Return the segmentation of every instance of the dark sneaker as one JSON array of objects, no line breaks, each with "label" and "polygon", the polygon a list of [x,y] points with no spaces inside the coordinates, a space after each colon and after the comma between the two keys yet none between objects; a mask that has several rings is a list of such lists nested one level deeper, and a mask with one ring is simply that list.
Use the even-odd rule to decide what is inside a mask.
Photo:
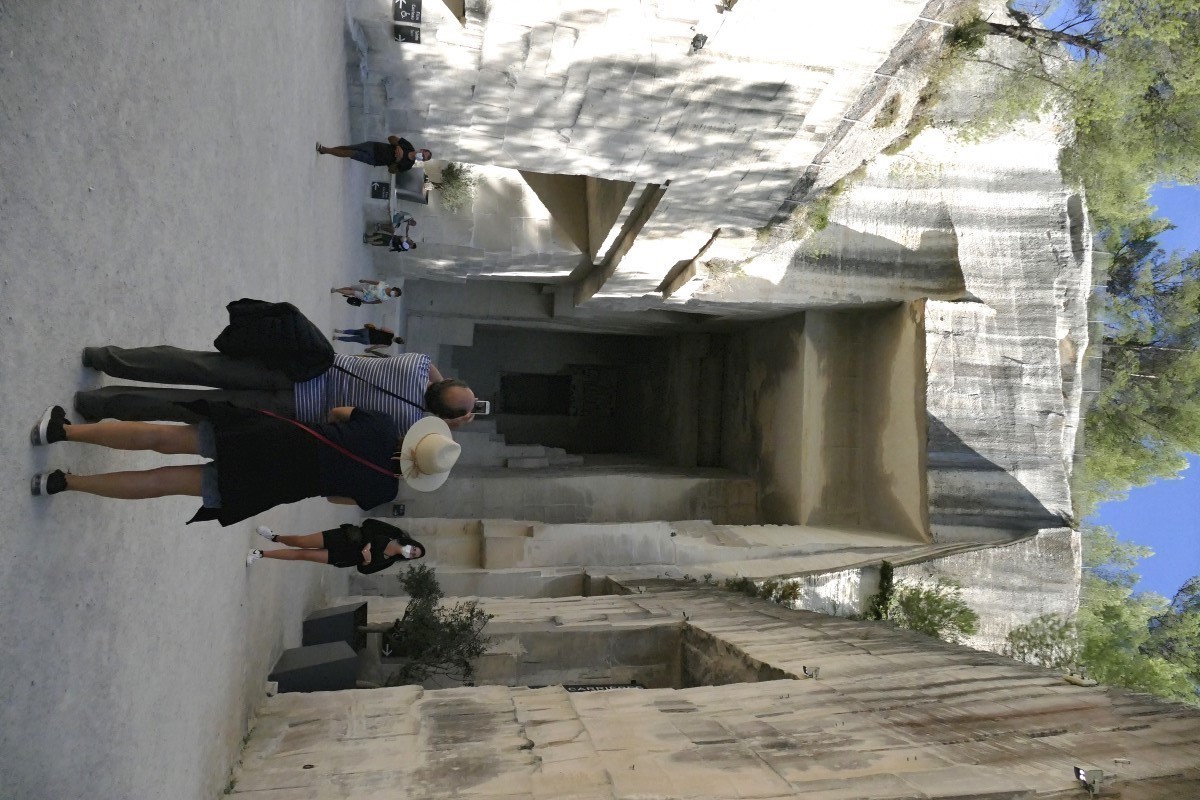
[{"label": "dark sneaker", "polygon": [[46,473],[36,473],[31,480],[31,494],[35,496],[52,495],[65,491],[67,487],[66,474],[63,470],[56,470]]},{"label": "dark sneaker", "polygon": [[86,347],[82,349],[81,362],[83,367],[91,369],[97,369],[95,362],[92,356],[92,351],[96,348]]},{"label": "dark sneaker", "polygon": [[43,414],[37,423],[31,430],[30,438],[32,445],[39,446],[63,441],[66,439],[65,432],[65,426],[71,424],[67,419],[66,411],[60,406],[50,406]]}]

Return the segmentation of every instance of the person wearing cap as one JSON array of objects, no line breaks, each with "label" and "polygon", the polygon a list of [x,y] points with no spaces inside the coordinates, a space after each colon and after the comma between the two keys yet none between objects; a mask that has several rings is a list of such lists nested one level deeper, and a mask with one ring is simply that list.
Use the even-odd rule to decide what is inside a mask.
[{"label": "person wearing cap", "polygon": [[158,383],[213,387],[208,389],[114,385],[75,393],[75,410],[89,423],[109,418],[130,421],[173,421],[194,423],[203,419],[187,405],[196,400],[231,403],[244,408],[262,409],[307,423],[323,423],[331,409],[344,405],[387,414],[394,420],[396,438],[402,438],[412,424],[429,412],[444,419],[453,430],[472,421],[475,395],[465,382],[445,379],[426,354],[408,353],[386,358],[365,359],[337,353],[329,370],[307,381],[296,383],[280,370],[251,359],[161,345],[133,348],[110,346],[83,348],[83,365],[120,379]]},{"label": "person wearing cap", "polygon": [[397,562],[419,559],[425,555],[425,547],[403,530],[380,520],[367,518],[360,525],[342,524],[337,528],[300,536],[276,534],[266,526],[257,526],[257,533],[264,538],[288,547],[270,550],[251,549],[247,557],[247,566],[263,558],[290,561],[301,561],[325,564],[340,568],[356,567],[361,574],[370,574],[382,571]]},{"label": "person wearing cap", "polygon": [[146,499],[177,495],[201,497],[203,504],[189,522],[216,520],[225,527],[277,506],[319,496],[338,504],[356,504],[365,511],[393,500],[402,478],[416,491],[432,491],[443,484],[462,450],[450,437],[450,428],[439,418],[427,417],[411,427],[401,441],[396,440],[392,420],[383,414],[350,407],[332,408],[328,422],[310,426],[269,413],[198,400],[190,405],[204,419],[198,424],[174,425],[134,422],[70,423],[62,406],[49,407],[30,433],[34,446],[73,441],[124,450],[147,450],[161,453],[199,455],[212,460],[202,465],[171,465],[148,470],[86,475],[73,474],[61,469],[35,474],[31,482],[32,495],[51,496],[70,491],[121,499]]}]

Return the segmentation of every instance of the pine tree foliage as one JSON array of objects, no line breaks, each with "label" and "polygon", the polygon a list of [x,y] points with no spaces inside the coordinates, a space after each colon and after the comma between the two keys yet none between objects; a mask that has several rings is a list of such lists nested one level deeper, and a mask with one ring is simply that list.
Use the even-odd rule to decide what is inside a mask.
[{"label": "pine tree foliage", "polygon": [[[1049,29],[1037,20],[1052,9],[1047,4],[1009,5],[1009,13],[999,20],[972,15],[948,32],[948,51],[959,54],[981,47],[987,39],[997,37],[1021,44],[1024,52],[1012,63],[1000,64],[1009,74],[1011,91],[1005,96],[1022,101],[1017,105],[997,104],[1007,114],[1064,108],[1074,127],[1074,141],[1061,158],[1065,173],[1084,182],[1091,211],[1106,225],[1121,226],[1149,216],[1149,186],[1161,182],[1196,183],[1200,178],[1200,7],[1192,0],[1067,0],[1056,5],[1063,21]],[[986,53],[977,60],[990,61]]]},{"label": "pine tree foliage", "polygon": [[1085,421],[1086,458],[1075,484],[1077,510],[1084,516],[1100,501],[1123,496],[1130,487],[1145,485],[1155,479],[1174,475],[1186,466],[1186,452],[1200,452],[1200,310],[1200,252],[1166,254],[1152,239],[1166,227],[1161,221],[1147,220],[1107,233],[1103,244],[1114,256],[1108,280],[1101,351],[1104,388],[1090,408]]},{"label": "pine tree foliage", "polygon": [[886,618],[901,627],[951,642],[962,642],[966,637],[978,632],[979,615],[963,601],[961,585],[943,579],[935,584],[900,584],[894,590],[888,608]]},{"label": "pine tree foliage", "polygon": [[1135,593],[1132,588],[1140,578],[1133,570],[1138,560],[1151,554],[1150,549],[1118,540],[1112,530],[1103,527],[1084,529],[1084,572],[1079,615],[1073,620],[1050,615],[1013,630],[1008,636],[1006,653],[1023,661],[1057,669],[1081,671],[1100,682],[1200,706],[1200,575],[1189,580],[1170,603],[1152,593]]}]

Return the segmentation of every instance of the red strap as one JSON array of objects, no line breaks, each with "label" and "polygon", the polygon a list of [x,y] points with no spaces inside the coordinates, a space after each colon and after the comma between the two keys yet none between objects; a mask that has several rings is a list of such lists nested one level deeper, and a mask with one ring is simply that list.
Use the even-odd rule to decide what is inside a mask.
[{"label": "red strap", "polygon": [[296,420],[282,416],[264,409],[259,409],[260,413],[281,420],[288,422],[302,429],[320,441],[347,457],[375,471],[394,479],[398,479],[394,473],[362,458],[330,440],[318,432]]}]

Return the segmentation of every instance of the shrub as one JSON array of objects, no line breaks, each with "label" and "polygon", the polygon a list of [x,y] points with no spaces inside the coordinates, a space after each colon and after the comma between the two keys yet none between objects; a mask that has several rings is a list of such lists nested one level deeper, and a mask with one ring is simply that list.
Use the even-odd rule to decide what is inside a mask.
[{"label": "shrub", "polygon": [[476,192],[476,179],[471,168],[455,162],[449,162],[442,169],[440,181],[433,184],[440,194],[442,207],[455,212],[470,206],[474,199]]},{"label": "shrub", "polygon": [[409,568],[398,577],[411,599],[404,613],[383,635],[395,655],[401,659],[397,670],[387,681],[388,685],[419,684],[431,677],[442,676],[461,682],[468,682],[474,675],[473,660],[483,655],[490,640],[481,633],[491,616],[480,609],[476,601],[461,602],[450,608],[438,603],[443,596],[433,569],[420,565]]},{"label": "shrub", "polygon": [[962,600],[962,588],[956,584],[942,579],[935,585],[914,584],[901,586],[895,590],[887,610],[887,618],[901,627],[951,642],[961,642],[964,638],[978,631],[979,615]]}]

